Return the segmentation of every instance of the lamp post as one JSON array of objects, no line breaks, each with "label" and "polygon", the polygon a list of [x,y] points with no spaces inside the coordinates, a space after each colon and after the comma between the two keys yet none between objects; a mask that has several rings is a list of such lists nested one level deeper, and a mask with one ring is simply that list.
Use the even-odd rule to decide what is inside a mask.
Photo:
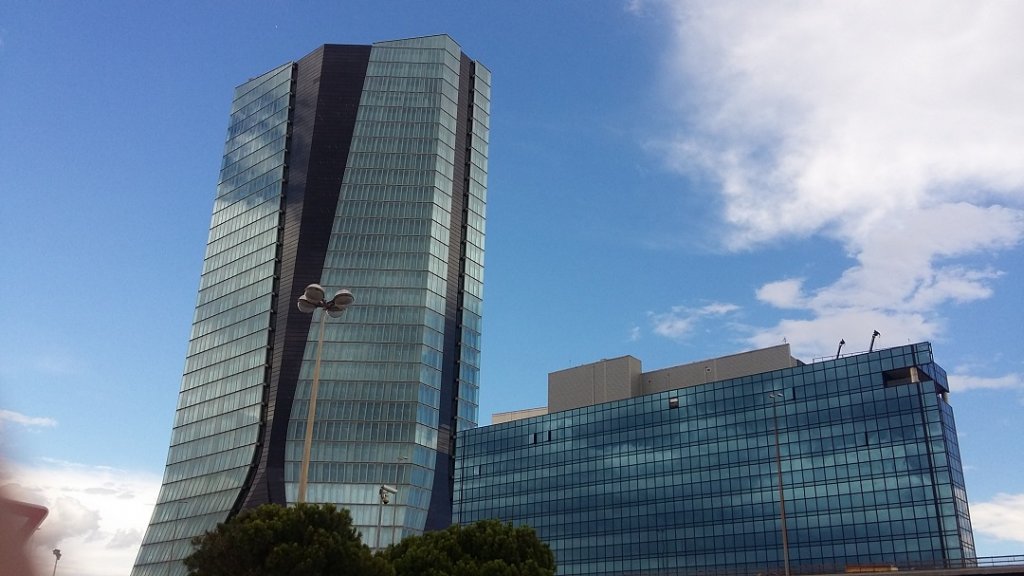
[{"label": "lamp post", "polygon": [[298,489],[297,502],[303,504],[306,500],[306,492],[310,462],[312,439],[319,383],[319,375],[321,354],[323,343],[325,322],[326,316],[337,317],[341,316],[345,309],[355,301],[351,292],[346,289],[338,290],[331,300],[325,300],[325,291],[320,285],[314,283],[306,287],[303,295],[299,297],[297,304],[300,311],[304,313],[313,313],[316,308],[322,308],[320,320],[318,343],[315,361],[313,378],[304,439],[303,452]]},{"label": "lamp post", "polygon": [[778,487],[778,491],[780,506],[780,520],[784,566],[784,576],[790,576],[790,570],[788,540],[786,522],[781,455],[776,404],[776,399],[783,398],[782,392],[773,392],[768,395],[772,400],[772,409],[774,433],[775,455],[777,469]]},{"label": "lamp post", "polygon": [[55,557],[53,572],[53,575],[55,576],[56,572],[57,564],[59,560],[61,557],[61,550],[56,548],[52,550],[52,552]]},{"label": "lamp post", "polygon": [[375,550],[380,550],[380,543],[382,527],[382,519],[384,506],[390,503],[390,495],[397,495],[397,490],[395,487],[387,485],[381,485],[379,489],[379,497],[380,501],[378,519]]}]

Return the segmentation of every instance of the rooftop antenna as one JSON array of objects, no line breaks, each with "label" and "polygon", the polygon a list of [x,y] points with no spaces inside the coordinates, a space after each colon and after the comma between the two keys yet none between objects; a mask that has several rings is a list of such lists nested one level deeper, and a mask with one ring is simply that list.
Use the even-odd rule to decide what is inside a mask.
[{"label": "rooftop antenna", "polygon": [[876,338],[880,336],[880,332],[876,330],[874,330],[872,336],[871,341],[868,352],[870,352],[869,353],[873,351],[873,346],[875,342]]},{"label": "rooftop antenna", "polygon": [[834,359],[838,360],[840,356],[842,348],[845,344],[845,340],[841,339],[839,343],[838,349],[837,351],[836,358]]}]

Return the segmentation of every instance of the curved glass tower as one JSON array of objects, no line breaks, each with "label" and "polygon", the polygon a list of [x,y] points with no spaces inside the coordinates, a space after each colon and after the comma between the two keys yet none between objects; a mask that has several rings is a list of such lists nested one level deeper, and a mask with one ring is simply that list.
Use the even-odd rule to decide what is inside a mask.
[{"label": "curved glass tower", "polygon": [[[454,431],[477,425],[490,72],[467,57],[451,38],[442,35],[358,46],[325,45],[305,57],[253,78],[236,89],[163,485],[132,575],[186,574],[181,560],[192,551],[188,541],[249,506],[295,501],[320,317],[299,312],[294,303],[308,284],[318,282],[329,292],[348,287],[357,299],[341,318],[326,321],[307,501],[333,503],[349,509],[367,544],[385,546],[405,536],[451,524]],[[381,484],[396,486],[398,492],[383,509],[377,494]]]}]

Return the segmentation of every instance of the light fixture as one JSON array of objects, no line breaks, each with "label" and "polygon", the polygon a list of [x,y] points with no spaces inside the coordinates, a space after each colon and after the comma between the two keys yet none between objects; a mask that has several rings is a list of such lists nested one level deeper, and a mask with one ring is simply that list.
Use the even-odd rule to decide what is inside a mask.
[{"label": "light fixture", "polygon": [[872,336],[871,341],[868,352],[872,352],[873,348],[876,338],[880,336],[880,332],[876,330],[874,330]]},{"label": "light fixture", "polygon": [[[382,484],[379,489],[379,497],[380,503],[378,517],[376,540],[376,544],[375,548],[379,550],[382,530],[382,519],[384,506],[390,503],[390,497],[393,495],[397,495],[398,491],[396,487]],[[393,521],[391,525],[395,525]]]},{"label": "light fixture", "polygon": [[349,289],[342,289],[337,291],[331,300],[324,300],[325,292],[323,288],[318,284],[310,284],[299,298],[297,304],[299,310],[305,313],[311,313],[318,307],[323,308],[330,316],[335,318],[341,316],[345,309],[354,302],[354,297]]},{"label": "light fixture", "polygon": [[323,344],[325,320],[327,316],[338,317],[354,302],[354,297],[349,289],[339,289],[330,300],[324,300],[326,293],[322,286],[315,283],[307,286],[302,295],[298,298],[297,307],[302,313],[313,313],[318,307],[323,309],[320,319],[318,342],[306,426],[303,448],[303,452],[298,489],[297,502],[303,504],[306,500],[306,495],[310,462],[313,430],[318,392],[321,355]]}]

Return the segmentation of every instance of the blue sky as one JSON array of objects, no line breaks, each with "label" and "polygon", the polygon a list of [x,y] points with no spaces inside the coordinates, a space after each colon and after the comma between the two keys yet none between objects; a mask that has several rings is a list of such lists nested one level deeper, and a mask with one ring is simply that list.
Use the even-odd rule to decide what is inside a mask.
[{"label": "blue sky", "polygon": [[1018,31],[1024,5],[1010,2],[681,2],[635,0],[592,2],[312,2],[297,10],[285,2],[163,3],[7,3],[0,11],[0,269],[0,442],[14,490],[51,508],[51,517],[36,538],[45,561],[52,546],[64,549],[61,567],[82,574],[128,573],[163,471],[233,87],[325,43],[358,43],[447,32],[493,72],[481,422],[494,412],[544,405],[548,372],[630,353],[648,370],[787,341],[804,361],[833,354],[841,337],[850,352],[866,349],[873,329],[881,331],[880,347],[930,339],[950,378],[979,553],[987,556],[1024,552],[1024,362],[1019,351],[1024,335],[1024,106],[1024,56]]}]

